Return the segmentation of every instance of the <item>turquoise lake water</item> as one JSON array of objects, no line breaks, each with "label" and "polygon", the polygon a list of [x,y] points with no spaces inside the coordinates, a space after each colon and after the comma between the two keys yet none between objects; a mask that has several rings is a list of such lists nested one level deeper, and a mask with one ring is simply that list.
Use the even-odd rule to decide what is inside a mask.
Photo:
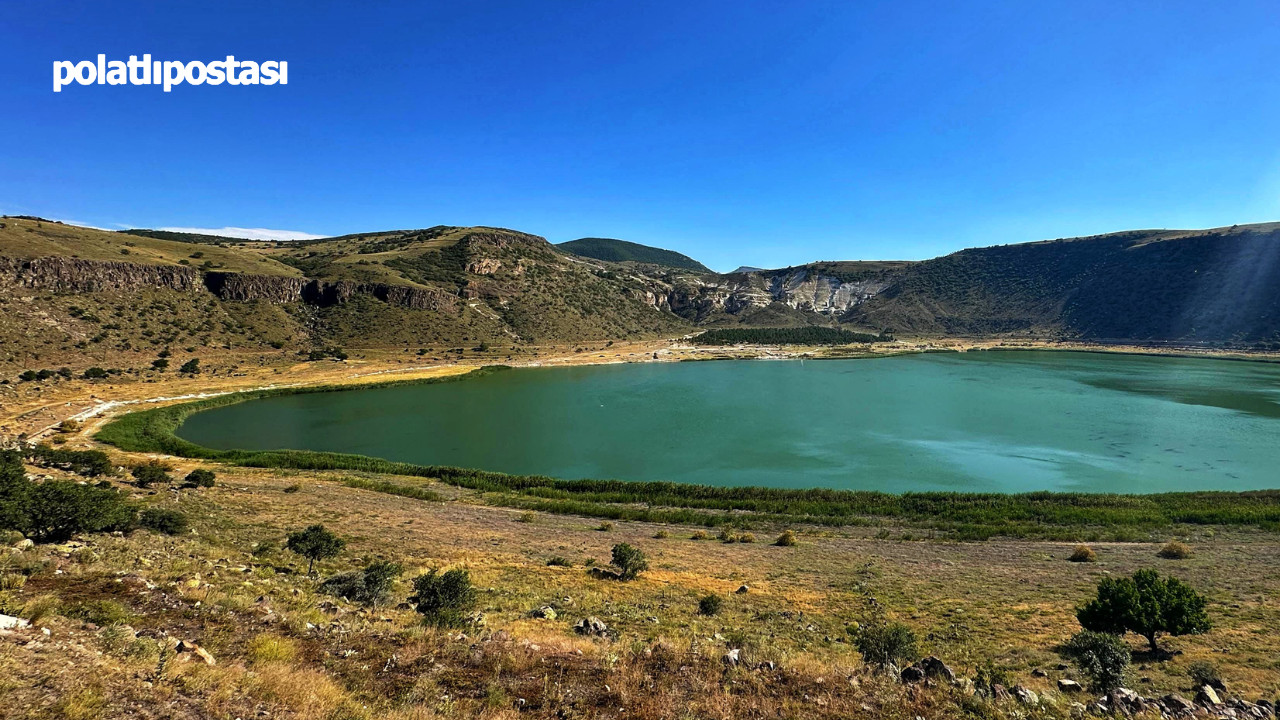
[{"label": "turquoise lake water", "polygon": [[1280,488],[1280,366],[1260,363],[1056,352],[973,352],[840,361],[748,361],[657,363],[545,369],[519,369],[452,383],[404,386],[268,398],[194,414],[179,430],[179,436],[210,448],[274,449],[289,448],[355,453],[414,463],[451,465],[566,478],[605,478],[714,484],[914,491],[1022,492],[1036,490],[1140,493],[1187,490]]}]

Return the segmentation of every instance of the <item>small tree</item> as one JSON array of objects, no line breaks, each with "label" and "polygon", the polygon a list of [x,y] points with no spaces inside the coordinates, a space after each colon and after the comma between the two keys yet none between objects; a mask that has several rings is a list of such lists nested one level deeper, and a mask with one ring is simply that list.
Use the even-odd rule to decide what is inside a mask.
[{"label": "small tree", "polygon": [[1077,610],[1077,618],[1084,629],[1117,635],[1132,632],[1146,638],[1153,653],[1158,651],[1157,638],[1164,633],[1176,636],[1204,633],[1212,627],[1205,610],[1206,599],[1175,578],[1161,578],[1155,570],[1145,569],[1136,572],[1132,578],[1103,578],[1097,587],[1097,596]]},{"label": "small tree", "polygon": [[180,366],[179,371],[180,373],[193,374],[197,374],[200,372],[199,359],[197,358],[193,358]]},{"label": "small tree", "polygon": [[891,665],[902,665],[906,661],[913,661],[918,655],[917,642],[914,633],[906,626],[900,623],[886,623],[879,622],[851,630],[855,644],[865,663],[884,669]]},{"label": "small tree", "polygon": [[456,626],[463,623],[464,614],[476,604],[476,594],[467,571],[456,569],[441,573],[434,569],[429,572],[414,579],[414,594],[409,597],[409,601],[415,603],[417,611],[422,614],[427,622],[441,627]]},{"label": "small tree", "polygon": [[1063,648],[1063,653],[1074,661],[1081,671],[1090,681],[1093,689],[1100,692],[1109,692],[1123,685],[1124,676],[1131,659],[1130,650],[1120,637],[1113,634],[1083,630],[1075,634]]},{"label": "small tree", "polygon": [[345,542],[318,523],[303,530],[290,533],[287,538],[286,549],[309,559],[308,575],[312,575],[315,560],[323,560],[337,556],[345,546]]},{"label": "small tree", "polygon": [[647,559],[642,551],[626,543],[620,543],[612,547],[612,564],[620,570],[620,579],[627,581],[634,579],[642,572],[648,570]]},{"label": "small tree", "polygon": [[216,476],[214,472],[206,469],[201,468],[194,470],[185,477],[184,484],[185,487],[214,487]]},{"label": "small tree", "polygon": [[108,372],[104,369],[100,367],[91,367],[84,372],[83,377],[90,380],[99,379],[104,379],[108,377]]},{"label": "small tree", "polygon": [[16,528],[37,542],[63,542],[77,533],[107,532],[128,529],[136,519],[136,509],[115,491],[64,481],[48,481],[41,483],[31,483],[19,500],[18,514],[22,525]]},{"label": "small tree", "polygon": [[158,358],[160,359],[153,360],[151,364],[154,369],[158,371],[163,371],[168,368],[169,364],[169,360],[164,358]]}]

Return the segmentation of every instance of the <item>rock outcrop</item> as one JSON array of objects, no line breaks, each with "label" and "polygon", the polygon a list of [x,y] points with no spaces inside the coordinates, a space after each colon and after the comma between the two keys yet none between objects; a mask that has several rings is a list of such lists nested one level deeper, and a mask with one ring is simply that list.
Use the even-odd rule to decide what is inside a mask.
[{"label": "rock outcrop", "polygon": [[181,292],[195,292],[204,289],[199,270],[183,266],[154,265],[113,261],[94,261],[64,257],[45,257],[30,259],[0,257],[0,284],[67,293],[97,292],[113,290],[133,291],[152,288],[173,290]]},{"label": "rock outcrop", "polygon": [[457,311],[459,298],[448,290],[381,283],[365,283],[342,280],[331,282],[295,277],[212,271],[203,272],[191,267],[107,261],[94,261],[61,257],[27,259],[0,257],[0,284],[63,293],[99,292],[112,290],[131,291],[146,289],[166,289],[181,292],[209,292],[224,301],[281,304],[296,302],[327,306],[346,302],[356,295],[367,295],[396,306],[412,309],[451,312]]}]

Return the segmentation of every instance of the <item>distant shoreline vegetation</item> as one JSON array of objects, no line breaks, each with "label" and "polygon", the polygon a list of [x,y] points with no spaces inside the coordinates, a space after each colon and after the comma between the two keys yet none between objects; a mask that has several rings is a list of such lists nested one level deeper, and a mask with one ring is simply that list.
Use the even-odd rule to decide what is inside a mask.
[{"label": "distant shoreline vegetation", "polygon": [[744,344],[759,345],[843,345],[859,343],[889,342],[894,340],[893,336],[885,331],[879,334],[861,333],[837,328],[811,326],[795,328],[730,328],[709,330],[694,337],[691,341],[698,345],[721,346]]},{"label": "distant shoreline vegetation", "polygon": [[[209,449],[182,439],[174,433],[187,418],[196,412],[261,398],[304,393],[351,390],[400,384],[431,384],[484,376],[508,368],[494,365],[456,376],[361,385],[321,386],[250,391],[135,412],[114,419],[98,432],[95,439],[126,451],[159,453],[249,467],[322,471],[342,470],[435,479],[447,484],[478,491],[493,505],[560,514],[623,520],[708,526],[751,526],[759,524],[803,524],[825,526],[893,526],[927,530],[952,540],[983,540],[999,536],[1065,541],[1151,541],[1151,533],[1181,525],[1243,526],[1280,533],[1280,490],[1233,492],[1189,492],[1140,495],[1041,492],[1018,494],[932,492],[895,494],[868,491],[719,486],[609,480],[564,480],[541,476],[516,475],[457,467],[417,465],[358,455],[295,450],[261,451]],[[395,494],[414,496],[407,486]]]}]

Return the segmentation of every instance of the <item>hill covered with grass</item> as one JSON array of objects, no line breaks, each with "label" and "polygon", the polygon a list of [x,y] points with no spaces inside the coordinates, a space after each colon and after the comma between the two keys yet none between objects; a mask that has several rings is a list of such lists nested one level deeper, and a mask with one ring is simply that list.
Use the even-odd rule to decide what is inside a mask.
[{"label": "hill covered with grass", "polygon": [[711,270],[697,261],[681,253],[622,240],[605,238],[583,238],[558,244],[556,247],[572,254],[610,262],[632,262],[684,269],[710,274]]}]

